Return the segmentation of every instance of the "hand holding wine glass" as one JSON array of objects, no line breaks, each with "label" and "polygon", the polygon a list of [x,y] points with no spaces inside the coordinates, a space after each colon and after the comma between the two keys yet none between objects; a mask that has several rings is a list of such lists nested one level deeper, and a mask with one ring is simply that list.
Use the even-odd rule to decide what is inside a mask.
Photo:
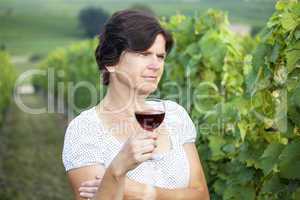
[{"label": "hand holding wine glass", "polygon": [[113,166],[120,175],[125,175],[128,171],[133,169],[139,165],[139,164],[152,158],[152,154],[156,146],[156,144],[154,136],[152,135],[147,134],[143,133],[144,134],[134,135],[130,136],[124,144],[121,150],[112,162]]},{"label": "hand holding wine glass", "polygon": [[[135,112],[135,116],[138,122],[145,131],[154,132],[156,128],[160,126],[164,119],[165,115],[165,105],[163,101],[159,99],[151,98],[153,99],[147,99],[145,100],[145,104],[142,106],[137,108]],[[159,159],[158,155],[154,155],[153,159],[157,160]]]}]

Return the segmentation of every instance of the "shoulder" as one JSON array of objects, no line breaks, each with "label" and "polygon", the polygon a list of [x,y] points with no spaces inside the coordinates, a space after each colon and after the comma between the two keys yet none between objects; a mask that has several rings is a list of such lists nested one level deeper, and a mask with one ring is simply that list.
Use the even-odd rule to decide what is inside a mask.
[{"label": "shoulder", "polygon": [[188,116],[189,118],[189,116],[186,110],[183,106],[178,103],[174,101],[169,100],[165,100],[165,102],[167,113],[169,116],[170,117],[175,117],[180,119],[178,120],[183,120],[187,118]]},{"label": "shoulder", "polygon": [[174,113],[183,112],[181,111],[185,110],[183,106],[182,106],[176,102],[171,100],[164,100],[166,107],[167,111],[170,113]]},{"label": "shoulder", "polygon": [[64,148],[66,148],[69,146],[76,146],[76,144],[91,143],[103,139],[103,131],[102,127],[98,122],[96,116],[97,118],[97,116],[93,107],[89,109],[82,112],[77,116],[73,119],[71,120],[66,129],[64,137]]},{"label": "shoulder", "polygon": [[94,107],[91,108],[83,111],[80,114],[70,121],[68,125],[66,130],[65,137],[72,135],[80,134],[80,135],[84,134],[85,135],[95,131],[95,126],[99,125],[98,124],[96,118],[95,112],[94,111]]},{"label": "shoulder", "polygon": [[71,169],[89,165],[93,163],[103,163],[103,153],[104,145],[102,130],[100,129],[94,114],[93,108],[81,112],[78,116],[71,120],[66,130],[65,134],[63,147],[62,158],[65,168],[67,171]]},{"label": "shoulder", "polygon": [[91,107],[93,108],[90,108],[81,112],[80,114],[71,120],[68,126],[74,126],[82,124],[84,124],[89,125],[85,123],[90,122],[89,124],[94,121],[94,117],[95,107]]},{"label": "shoulder", "polygon": [[168,115],[167,118],[170,119],[170,127],[174,126],[173,128],[175,129],[179,136],[180,142],[182,144],[195,142],[195,141],[197,134],[196,128],[194,123],[188,113],[186,109],[181,105],[176,102],[168,100],[166,102],[167,111]]}]

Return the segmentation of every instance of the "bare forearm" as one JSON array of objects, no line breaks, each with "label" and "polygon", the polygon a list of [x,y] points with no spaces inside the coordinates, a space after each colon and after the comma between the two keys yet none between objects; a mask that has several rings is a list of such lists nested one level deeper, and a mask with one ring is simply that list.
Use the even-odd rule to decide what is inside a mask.
[{"label": "bare forearm", "polygon": [[154,196],[153,193],[150,189],[148,191],[152,193],[152,194],[147,193],[147,188],[148,188],[146,184],[144,184],[134,181],[130,180],[126,177],[125,185],[125,189],[124,193],[125,193],[124,199],[133,199],[133,197],[140,197],[140,195],[144,196],[147,195],[148,199],[151,199],[150,197],[155,197],[153,199],[158,200],[183,200],[181,199],[188,200],[207,200],[209,199],[209,195],[207,190],[201,188],[197,189],[192,188],[174,189],[167,189],[156,187],[154,187]]},{"label": "bare forearm", "polygon": [[96,200],[121,200],[123,199],[125,184],[125,176],[122,176],[117,173],[113,168],[109,167],[106,171],[104,175],[96,195]]},{"label": "bare forearm", "polygon": [[124,200],[141,199],[145,199],[150,200],[154,199],[149,197],[151,196],[148,196],[152,194],[148,194],[147,187],[145,184],[142,184],[132,180],[127,177],[126,176],[125,182],[124,199]]},{"label": "bare forearm", "polygon": [[166,189],[155,187],[156,191],[156,200],[209,200],[209,196],[208,192],[200,189],[187,188],[179,189]]}]

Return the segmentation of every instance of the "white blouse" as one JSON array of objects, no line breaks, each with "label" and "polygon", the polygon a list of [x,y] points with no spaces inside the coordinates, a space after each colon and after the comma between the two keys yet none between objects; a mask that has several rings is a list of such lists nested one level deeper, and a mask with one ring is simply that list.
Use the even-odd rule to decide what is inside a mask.
[{"label": "white blouse", "polygon": [[[183,143],[191,143],[195,142],[196,134],[196,130],[194,124],[185,109],[175,102],[169,100],[165,100],[166,110],[165,118],[163,122],[167,128],[172,149],[159,155],[159,160],[150,160],[142,163],[132,170],[127,173],[127,177],[132,180],[142,183],[164,188],[172,189],[177,188],[183,188],[188,186],[190,175],[190,171],[188,159],[183,147]],[[100,119],[97,114],[95,107],[89,109],[82,112],[70,122],[66,131],[65,136],[62,157],[66,171],[85,166],[96,164],[100,164],[107,168],[111,162],[121,149],[124,143],[118,140],[113,136],[105,131]]]}]

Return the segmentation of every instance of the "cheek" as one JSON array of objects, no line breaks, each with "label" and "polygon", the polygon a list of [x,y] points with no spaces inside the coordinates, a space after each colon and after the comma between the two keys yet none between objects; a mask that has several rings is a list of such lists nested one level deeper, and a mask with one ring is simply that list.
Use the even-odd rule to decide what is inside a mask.
[{"label": "cheek", "polygon": [[141,73],[141,67],[139,67],[139,63],[138,63],[132,59],[126,59],[126,61],[124,61],[120,67],[120,71],[125,77],[126,78],[131,80],[129,81],[133,81],[136,82]]},{"label": "cheek", "polygon": [[127,76],[130,80],[132,84],[136,86],[137,85],[138,85],[144,81],[142,77],[141,78],[142,74],[142,71],[139,69],[142,69],[138,67],[140,66],[134,66],[132,67],[126,71],[127,75]]},{"label": "cheek", "polygon": [[162,64],[160,68],[159,74],[160,78],[161,78],[164,72],[164,64]]}]

